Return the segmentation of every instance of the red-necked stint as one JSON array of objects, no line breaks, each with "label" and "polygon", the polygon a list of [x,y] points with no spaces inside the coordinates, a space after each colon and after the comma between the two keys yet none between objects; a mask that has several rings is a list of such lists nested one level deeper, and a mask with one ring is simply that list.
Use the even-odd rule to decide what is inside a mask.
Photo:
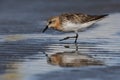
[{"label": "red-necked stint", "polygon": [[64,14],[63,14],[49,18],[47,22],[47,25],[43,31],[44,33],[48,28],[52,28],[59,31],[67,32],[71,32],[71,31],[75,32],[76,35],[74,36],[68,37],[64,37],[66,38],[59,40],[61,41],[71,38],[75,38],[75,43],[77,43],[78,36],[78,32],[84,29],[89,27],[95,23],[108,15],[109,14],[101,15],[91,15],[79,13],[66,13]]}]

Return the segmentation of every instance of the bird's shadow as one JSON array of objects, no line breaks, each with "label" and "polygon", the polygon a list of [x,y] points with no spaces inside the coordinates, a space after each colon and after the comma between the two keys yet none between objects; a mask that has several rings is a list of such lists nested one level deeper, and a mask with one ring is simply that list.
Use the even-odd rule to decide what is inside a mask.
[{"label": "bird's shadow", "polygon": [[[55,51],[51,51],[56,53],[52,53],[51,55],[46,53],[47,52],[43,53],[46,55],[47,59],[47,63],[53,65],[53,66],[68,67],[77,67],[88,66],[92,65],[90,66],[95,65],[102,65],[105,63],[101,62],[103,61],[97,60],[91,56],[87,54],[82,53],[84,52],[79,51],[79,47],[78,44],[73,44],[75,45],[71,44],[73,45],[66,45],[62,46],[66,49],[62,49],[61,51],[55,50],[57,51],[53,50]],[[71,52],[71,49],[75,49],[73,50]],[[67,47],[68,50],[66,50]],[[70,48],[71,47],[73,48]]]}]

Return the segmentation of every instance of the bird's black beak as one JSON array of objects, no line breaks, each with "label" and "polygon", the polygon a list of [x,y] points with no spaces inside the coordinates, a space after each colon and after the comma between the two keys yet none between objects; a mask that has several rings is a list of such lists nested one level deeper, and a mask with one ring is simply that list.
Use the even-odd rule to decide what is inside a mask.
[{"label": "bird's black beak", "polygon": [[48,28],[48,26],[46,26],[42,32],[43,34]]}]

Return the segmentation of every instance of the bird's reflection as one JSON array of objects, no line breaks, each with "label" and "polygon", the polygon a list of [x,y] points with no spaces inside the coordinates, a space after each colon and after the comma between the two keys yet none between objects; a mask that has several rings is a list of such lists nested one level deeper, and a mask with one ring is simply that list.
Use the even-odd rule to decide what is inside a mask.
[{"label": "bird's reflection", "polygon": [[[67,51],[61,52],[57,52],[51,55],[46,54],[47,58],[47,62],[52,65],[57,65],[63,67],[78,67],[82,66],[97,65],[103,65],[103,62],[100,61],[95,59],[91,56],[84,54],[83,54],[78,50],[78,46],[79,45],[75,44],[75,50],[73,51]],[[69,46],[64,46],[65,48],[69,48]]]}]

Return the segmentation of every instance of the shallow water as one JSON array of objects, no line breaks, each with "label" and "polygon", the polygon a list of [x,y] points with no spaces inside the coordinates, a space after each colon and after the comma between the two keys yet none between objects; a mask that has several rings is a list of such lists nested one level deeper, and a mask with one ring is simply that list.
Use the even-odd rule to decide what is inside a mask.
[{"label": "shallow water", "polygon": [[[80,0],[82,1],[77,0],[75,1],[69,0],[69,6],[67,3],[68,1],[59,0],[53,1],[44,0],[38,1],[40,0],[33,1],[35,0],[23,1],[12,0],[7,2],[5,1],[1,1],[0,16],[0,80],[56,80],[119,80],[120,76],[119,77],[120,71],[120,22],[119,24],[120,18],[119,7],[120,2],[117,0],[109,0],[108,2],[95,0],[91,1],[89,0]],[[78,44],[73,44],[74,40],[70,39],[65,41],[60,41],[58,40],[68,36],[74,35],[74,33],[64,33],[56,31],[49,29],[45,34],[41,33],[45,25],[45,20],[50,16],[65,12],[78,12],[82,12],[98,14],[105,13],[110,13],[110,15],[104,19],[98,22],[94,25],[88,30],[79,33]],[[46,6],[46,2],[49,3]]]}]

